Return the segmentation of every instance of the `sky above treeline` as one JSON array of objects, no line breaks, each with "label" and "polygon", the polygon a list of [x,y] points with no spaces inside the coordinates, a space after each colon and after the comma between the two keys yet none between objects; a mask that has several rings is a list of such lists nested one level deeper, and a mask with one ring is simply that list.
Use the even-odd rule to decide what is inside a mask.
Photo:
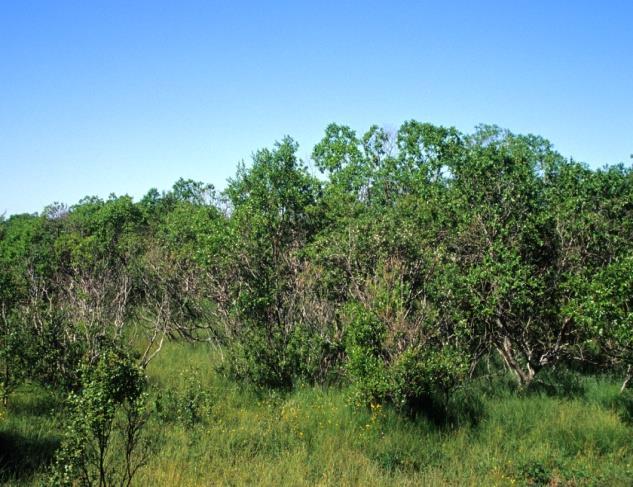
[{"label": "sky above treeline", "polygon": [[330,121],[348,125],[361,133],[374,123],[394,130],[409,118],[470,131],[479,123],[493,123],[518,133],[533,133],[549,138],[560,153],[595,167],[622,162],[630,165],[633,143],[633,1],[373,2],[321,1],[313,2],[150,1],[0,1],[0,214],[40,212],[49,202],[75,203],[85,195],[128,194],[138,199],[152,187],[165,191],[180,177],[210,182],[221,190],[241,159],[248,162],[253,152],[289,134],[299,142],[301,156],[306,159]]}]

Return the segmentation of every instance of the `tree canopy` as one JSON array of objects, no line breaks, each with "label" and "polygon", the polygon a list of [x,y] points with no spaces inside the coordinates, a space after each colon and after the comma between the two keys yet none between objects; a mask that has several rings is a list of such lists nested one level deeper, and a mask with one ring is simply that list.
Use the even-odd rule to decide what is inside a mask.
[{"label": "tree canopy", "polygon": [[483,357],[498,356],[525,387],[544,369],[563,365],[606,369],[627,378],[633,361],[633,170],[621,165],[595,170],[560,155],[545,138],[518,134],[493,126],[480,126],[472,133],[410,120],[393,133],[373,125],[363,136],[346,126],[330,124],[311,154],[318,176],[297,156],[298,144],[289,137],[254,154],[251,164],[241,165],[222,193],[205,183],[181,179],[166,193],[152,189],[137,203],[127,196],[87,197],[70,207],[55,203],[35,215],[16,215],[0,220],[0,356],[4,394],[25,378],[73,387],[81,363],[97,363],[112,346],[123,347],[132,332],[145,343],[137,360],[145,366],[167,339],[207,340],[224,350],[228,373],[259,386],[291,387],[298,381],[355,383],[360,401],[385,401],[408,408],[448,393],[474,375]]}]

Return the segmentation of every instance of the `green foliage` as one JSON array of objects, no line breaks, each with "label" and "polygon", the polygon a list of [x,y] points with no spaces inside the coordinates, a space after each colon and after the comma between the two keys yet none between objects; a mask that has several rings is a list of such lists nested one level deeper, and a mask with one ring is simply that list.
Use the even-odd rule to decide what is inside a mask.
[{"label": "green foliage", "polygon": [[76,330],[71,324],[63,310],[47,307],[34,306],[27,310],[15,310],[7,319],[0,343],[0,362],[2,366],[2,381],[4,385],[4,392],[8,393],[20,383],[29,380],[51,388],[65,391],[76,387],[79,381],[80,367],[86,350],[82,343],[71,339],[72,335]]},{"label": "green foliage", "polygon": [[346,350],[347,354],[347,369],[357,389],[356,403],[365,405],[377,402],[383,402],[389,398],[392,387],[391,379],[388,368],[383,355],[386,330],[383,324],[369,311],[357,304],[351,304],[346,310],[350,317],[347,332]]},{"label": "green foliage", "polygon": [[468,359],[463,353],[449,347],[436,348],[430,347],[410,349],[403,353],[395,365],[393,374],[395,385],[393,393],[394,402],[404,409],[409,411],[426,410],[434,414],[447,412],[451,393],[466,380],[469,364]]},{"label": "green foliage", "polygon": [[547,140],[483,124],[469,134],[454,129],[411,120],[392,132],[373,125],[363,133],[332,123],[312,152],[312,161],[323,177],[317,179],[298,155],[298,144],[289,137],[254,154],[250,165],[242,164],[221,194],[203,182],[179,179],[169,191],[150,190],[137,204],[129,196],[87,197],[71,207],[53,203],[39,215],[16,215],[0,220],[0,375],[4,399],[28,380],[67,390],[80,387],[79,363],[98,363],[107,348],[127,348],[131,340],[141,349],[139,362],[145,367],[170,339],[205,340],[226,351],[225,371],[260,388],[291,389],[301,383],[334,383],[349,379],[360,403],[390,403],[405,411],[434,411],[449,417],[449,405],[485,372],[478,364],[496,354],[524,391],[537,390],[558,397],[582,393],[572,377],[558,374],[561,363],[586,372],[600,367],[619,375],[633,365],[632,310],[633,282],[633,170],[621,165],[594,171],[557,153]]},{"label": "green foliage", "polygon": [[622,421],[630,425],[633,425],[633,391],[627,389],[621,393],[617,400],[617,407]]},{"label": "green foliage", "polygon": [[296,361],[288,342],[288,336],[280,330],[269,331],[258,328],[246,330],[240,341],[228,350],[228,360],[225,369],[232,377],[250,383],[259,388],[269,388],[288,389],[292,387],[295,374]]},{"label": "green foliage", "polygon": [[[440,427],[422,415],[412,420],[389,406],[358,409],[348,407],[348,388],[299,387],[287,394],[253,392],[213,372],[221,353],[204,343],[194,344],[173,341],[167,344],[159,356],[147,368],[150,398],[165,397],[169,391],[186,392],[186,378],[195,378],[200,390],[212,394],[215,399],[197,410],[198,422],[190,429],[182,421],[151,416],[144,427],[145,435],[160,441],[161,448],[151,452],[146,466],[133,478],[135,485],[278,484],[279,480],[296,485],[526,485],[543,467],[552,482],[561,485],[628,485],[633,475],[631,464],[631,427],[621,421],[610,405],[618,397],[619,383],[602,376],[584,378],[588,386],[580,397],[562,398],[537,394],[516,395],[494,387],[490,393],[477,392],[486,412],[485,420],[474,426],[468,421],[457,422],[453,428]],[[58,446],[65,414],[48,390],[24,385],[14,393],[0,425],[0,483],[8,485],[40,485],[52,453]],[[452,393],[453,400],[458,401],[465,390],[461,388]],[[513,381],[509,375],[499,379],[500,384]]]},{"label": "green foliage", "polygon": [[259,386],[287,388],[292,384],[294,372],[294,352],[289,348],[293,331],[302,321],[295,311],[296,280],[303,264],[300,250],[313,232],[316,221],[314,205],[318,192],[318,182],[308,174],[306,169],[296,157],[297,144],[287,137],[271,151],[263,150],[254,155],[252,168],[241,168],[236,179],[231,181],[225,193],[231,205],[231,220],[228,230],[227,248],[222,249],[218,271],[227,279],[219,285],[222,296],[218,303],[222,312],[230,318],[235,341],[233,351],[235,376],[242,377]]},{"label": "green foliage", "polygon": [[410,346],[398,353],[390,352],[386,343],[387,329],[374,314],[358,304],[351,304],[345,309],[350,321],[347,327],[347,369],[354,385],[354,400],[357,405],[368,405],[380,403],[391,403],[401,410],[413,414],[420,412],[436,417],[441,421],[446,419],[451,395],[459,385],[465,381],[469,364],[468,357],[462,352],[449,346],[441,346],[431,344]]},{"label": "green foliage", "polygon": [[71,393],[68,399],[69,415],[61,446],[57,453],[50,481],[51,485],[73,485],[77,482],[82,485],[129,485],[138,469],[145,461],[141,435],[145,419],[145,398],[144,394],[145,380],[143,372],[123,355],[111,351],[103,354],[96,366],[86,366],[82,371],[82,387],[78,393]]},{"label": "green foliage", "polygon": [[293,375],[295,384],[299,382],[314,384],[334,385],[340,383],[344,370],[344,364],[345,348],[341,338],[336,336],[336,330],[329,328],[316,331],[305,326],[296,326],[290,336],[288,347],[294,359],[294,370]]},{"label": "green foliage", "polygon": [[221,368],[224,372],[235,379],[247,382],[260,389],[270,388],[287,390],[299,383],[335,383],[340,379],[344,349],[343,344],[318,335],[315,331],[297,325],[291,332],[275,331],[270,332],[256,328],[247,330],[244,336],[227,350],[226,360]]},{"label": "green foliage", "polygon": [[526,479],[529,485],[538,485],[540,486],[549,485],[551,481],[551,472],[547,467],[540,462],[536,461],[532,461],[525,464],[520,467],[519,471],[522,477]]},{"label": "green foliage", "polygon": [[0,371],[0,396],[3,406],[7,404],[9,394],[22,382],[28,377],[28,368],[25,360],[26,356],[23,352],[23,348],[29,340],[24,335],[24,328],[12,317],[8,317],[5,315],[0,323],[0,361],[1,367]]},{"label": "green foliage", "polygon": [[213,403],[213,399],[210,393],[203,385],[200,380],[200,371],[195,369],[190,369],[180,374],[181,389],[176,390],[172,389],[168,389],[163,393],[158,393],[154,402],[154,407],[157,417],[160,421],[167,422],[176,421],[181,423],[190,430],[197,424],[201,422],[206,413],[211,407]]},{"label": "green foliage", "polygon": [[551,396],[560,397],[578,397],[583,395],[585,391],[585,385],[580,374],[563,366],[543,371],[529,386],[526,392],[534,392],[543,393]]}]

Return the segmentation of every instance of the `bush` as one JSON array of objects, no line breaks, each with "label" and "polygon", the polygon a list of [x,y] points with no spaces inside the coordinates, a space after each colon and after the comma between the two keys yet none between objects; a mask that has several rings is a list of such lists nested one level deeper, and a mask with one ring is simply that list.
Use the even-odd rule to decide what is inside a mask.
[{"label": "bush", "polygon": [[565,367],[558,367],[556,368],[542,370],[534,380],[530,384],[527,389],[527,392],[543,393],[549,396],[564,397],[568,398],[582,396],[585,392],[585,387],[579,374]]},{"label": "bush", "polygon": [[386,329],[374,314],[359,304],[349,304],[346,309],[346,313],[349,317],[346,340],[347,368],[355,390],[354,402],[358,405],[366,405],[377,402],[385,402],[389,397],[393,387],[384,355],[384,342],[386,335]]},{"label": "bush", "polygon": [[[80,365],[85,352],[85,344],[79,339],[70,341],[69,337],[81,336],[80,332],[74,329],[67,316],[62,310],[50,309],[38,309],[37,312],[24,312],[21,316],[17,313],[13,314],[4,335],[0,340],[0,361],[3,371],[0,380],[4,385],[4,392],[8,393],[22,381],[31,380],[47,387],[66,390],[78,387]],[[32,323],[38,323],[37,327]]]},{"label": "bush", "polygon": [[24,350],[27,341],[27,337],[23,327],[17,326],[14,320],[4,319],[0,323],[0,398],[3,406],[7,405],[9,395],[15,388],[27,378],[29,369],[25,357]]},{"label": "bush", "polygon": [[299,381],[310,383],[331,383],[339,380],[344,356],[344,346],[332,336],[324,336],[305,326],[297,325],[290,331],[279,329],[271,330],[255,327],[248,328],[238,340],[228,348],[226,359],[220,369],[224,373],[238,380],[249,383],[260,389],[270,388],[284,390],[289,390]]},{"label": "bush", "polygon": [[541,462],[537,461],[532,461],[526,463],[520,467],[520,473],[527,481],[529,485],[551,485],[551,480],[552,474],[549,468]]},{"label": "bush", "polygon": [[342,368],[344,361],[345,351],[343,343],[337,339],[333,330],[329,329],[321,333],[305,326],[296,326],[290,336],[288,345],[289,354],[294,362],[294,381],[299,380],[312,384],[331,384],[339,381],[343,372]]},{"label": "bush", "polygon": [[68,398],[69,418],[60,449],[56,452],[56,458],[50,478],[51,485],[124,485],[129,485],[135,473],[146,461],[145,443],[141,434],[146,421],[145,406],[145,378],[143,372],[124,355],[110,350],[101,356],[95,367],[84,366],[81,372],[81,389],[79,393],[71,393]]},{"label": "bush", "polygon": [[453,415],[449,409],[452,394],[458,386],[465,381],[468,370],[468,362],[463,354],[453,348],[445,346],[440,348],[427,347],[412,348],[404,352],[393,367],[394,386],[393,397],[394,401],[401,410],[414,415],[421,412],[437,422],[447,422],[452,420]]},{"label": "bush", "polygon": [[412,415],[422,413],[439,422],[450,421],[449,409],[452,393],[466,380],[469,362],[466,354],[453,347],[430,343],[424,345],[410,346],[400,352],[388,349],[386,328],[372,312],[357,304],[350,304],[345,311],[350,318],[347,331],[347,369],[353,382],[354,394],[354,401],[357,405],[389,402],[400,410]]},{"label": "bush", "polygon": [[202,421],[204,415],[210,408],[212,404],[211,394],[205,389],[201,383],[198,370],[190,369],[185,374],[181,374],[181,382],[183,386],[182,390],[174,390],[168,389],[164,394],[160,394],[155,398],[154,406],[159,420],[164,421],[177,421],[183,424],[190,429]]},{"label": "bush", "polygon": [[288,344],[288,336],[280,330],[267,330],[259,328],[250,328],[228,349],[226,359],[221,370],[234,378],[251,384],[258,388],[290,389],[292,387],[295,368],[295,361]]},{"label": "bush", "polygon": [[629,425],[633,426],[633,390],[625,389],[619,396],[616,401],[618,411],[622,421]]}]

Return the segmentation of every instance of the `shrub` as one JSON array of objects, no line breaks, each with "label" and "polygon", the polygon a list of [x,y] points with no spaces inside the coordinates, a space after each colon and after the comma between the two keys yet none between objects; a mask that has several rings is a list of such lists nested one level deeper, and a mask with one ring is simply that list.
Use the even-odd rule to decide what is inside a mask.
[{"label": "shrub", "polygon": [[617,407],[622,421],[628,424],[633,426],[633,390],[625,389],[619,396],[617,399]]},{"label": "shrub", "polygon": [[454,347],[429,342],[423,345],[410,345],[401,351],[387,346],[387,327],[369,310],[358,304],[350,304],[346,310],[349,321],[347,332],[347,368],[353,383],[354,401],[357,405],[389,402],[401,410],[413,415],[423,412],[433,419],[442,422],[449,420],[449,407],[452,393],[466,380],[469,364],[468,355]]},{"label": "shrub", "polygon": [[534,392],[543,393],[550,396],[567,397],[577,397],[583,395],[585,391],[585,387],[579,374],[567,368],[561,367],[543,370],[539,374],[528,387],[528,392]]},{"label": "shrub", "polygon": [[145,378],[143,372],[124,355],[113,350],[103,354],[96,365],[91,368],[84,366],[81,372],[81,389],[79,393],[70,393],[68,400],[70,413],[61,446],[57,453],[50,479],[51,485],[125,485],[129,485],[136,472],[146,461],[145,442],[142,437],[143,427],[146,421],[145,406]]},{"label": "shrub", "polygon": [[234,378],[251,384],[258,388],[290,389],[292,387],[295,368],[295,361],[291,350],[288,346],[288,336],[280,330],[268,330],[254,327],[246,330],[243,334],[228,350],[226,359],[221,368],[226,373]]},{"label": "shrub", "polygon": [[294,380],[300,380],[307,383],[331,384],[340,381],[345,353],[344,345],[336,336],[334,330],[328,329],[318,331],[306,326],[296,326],[290,336],[288,346],[290,355],[294,362]]},{"label": "shrub", "polygon": [[436,348],[430,347],[423,347],[410,348],[403,353],[393,367],[394,386],[393,399],[400,409],[410,413],[415,414],[420,411],[441,422],[450,419],[448,410],[451,393],[465,380],[468,369],[468,362],[464,354],[453,348],[447,346]]},{"label": "shrub", "polygon": [[154,404],[158,418],[162,421],[177,421],[183,424],[190,429],[195,425],[201,422],[205,413],[210,407],[212,403],[211,395],[201,384],[199,371],[194,369],[189,369],[185,374],[181,374],[181,382],[184,387],[180,390],[173,390],[169,389],[163,394],[159,394],[156,398]]},{"label": "shrub", "polygon": [[346,313],[349,317],[346,341],[347,363],[347,370],[352,380],[355,391],[354,402],[358,405],[386,401],[389,397],[392,390],[392,384],[384,354],[384,342],[386,335],[386,329],[374,314],[360,305],[355,303],[347,306]]}]

